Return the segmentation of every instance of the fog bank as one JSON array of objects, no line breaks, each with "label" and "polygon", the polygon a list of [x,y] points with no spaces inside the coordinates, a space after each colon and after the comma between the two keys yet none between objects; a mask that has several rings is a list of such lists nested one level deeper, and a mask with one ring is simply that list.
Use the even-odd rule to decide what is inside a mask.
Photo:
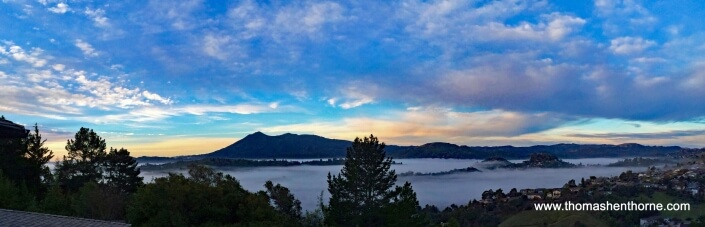
[{"label": "fog bank", "polygon": [[[612,167],[585,167],[583,168],[511,170],[483,170],[483,172],[463,173],[439,176],[420,176],[398,177],[398,184],[409,181],[416,192],[421,206],[431,204],[442,208],[454,204],[464,204],[473,199],[479,199],[482,192],[488,189],[496,189],[500,188],[506,192],[512,189],[561,187],[571,179],[578,180],[591,176],[615,176],[627,170],[642,171],[646,168]],[[270,180],[289,188],[297,199],[301,200],[304,210],[310,210],[316,207],[318,197],[323,190],[327,195],[327,186],[326,177],[328,173],[338,174],[342,166],[294,166],[292,167],[271,167],[218,169],[226,174],[230,174],[240,181],[244,188],[251,191],[263,190],[265,181]],[[467,167],[476,165],[481,160],[441,159],[396,159],[403,164],[392,166],[398,173],[410,171],[419,172],[438,172]],[[564,160],[572,163],[595,164],[608,164],[624,158],[591,158],[589,159],[568,159]],[[144,171],[142,174],[146,181],[150,181],[155,177],[167,176],[165,172],[158,172]],[[323,202],[328,202],[326,197]]]}]

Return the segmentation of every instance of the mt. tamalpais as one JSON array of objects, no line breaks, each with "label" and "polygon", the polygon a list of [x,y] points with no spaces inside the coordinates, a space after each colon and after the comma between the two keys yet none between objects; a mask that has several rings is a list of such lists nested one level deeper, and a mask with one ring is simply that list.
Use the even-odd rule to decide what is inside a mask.
[{"label": "mt. tamalpais", "polygon": [[[443,158],[466,159],[483,159],[493,157],[501,157],[509,159],[527,159],[532,153],[543,152],[551,153],[561,158],[583,158],[606,157],[662,156],[691,150],[677,146],[648,146],[630,143],[616,145],[600,144],[568,144],[538,145],[526,147],[502,146],[470,146],[439,142],[434,142],[418,146],[407,146],[387,145],[385,149],[388,155],[394,158]],[[288,133],[276,136],[270,136],[257,131],[226,147],[213,152],[201,155],[181,156],[174,158],[240,158],[259,159],[282,158],[336,158],[345,157],[346,148],[350,146],[350,141],[326,138],[315,135],[301,135]],[[167,160],[173,158],[151,157],[139,157],[143,161],[149,161]]]}]

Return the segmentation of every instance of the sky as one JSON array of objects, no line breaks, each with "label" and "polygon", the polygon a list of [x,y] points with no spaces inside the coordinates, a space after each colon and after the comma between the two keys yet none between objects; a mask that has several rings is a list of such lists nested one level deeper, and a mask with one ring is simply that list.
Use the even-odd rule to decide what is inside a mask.
[{"label": "sky", "polygon": [[465,1],[219,1],[181,1],[141,0],[111,1],[0,0],[0,115],[27,127],[37,124],[48,145],[60,158],[67,140],[82,127],[91,128],[107,141],[108,146],[127,148],[134,155],[167,156],[208,153],[228,145],[258,130],[272,136],[286,133],[311,134],[346,140],[373,134],[388,144],[415,145],[439,141],[475,146],[511,145],[520,146],[561,143],[606,144],[632,143],[705,147],[705,22],[705,4],[699,1],[535,1],[531,0]]}]

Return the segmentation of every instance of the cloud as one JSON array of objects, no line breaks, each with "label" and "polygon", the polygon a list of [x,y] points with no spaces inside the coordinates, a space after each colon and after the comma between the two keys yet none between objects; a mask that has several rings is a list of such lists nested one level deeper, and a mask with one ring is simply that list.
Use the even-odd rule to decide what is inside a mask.
[{"label": "cloud", "polygon": [[596,138],[600,138],[617,140],[622,139],[677,139],[681,137],[701,136],[705,135],[705,130],[673,130],[665,132],[645,133],[607,133],[585,134],[571,134],[565,135],[571,137]]},{"label": "cloud", "polygon": [[43,67],[47,62],[47,60],[39,57],[43,54],[43,50],[39,48],[33,48],[27,53],[22,47],[18,46],[11,42],[5,40],[4,45],[0,45],[0,54],[10,57],[17,61],[25,62],[30,64],[34,67]]},{"label": "cloud", "polygon": [[[163,104],[172,104],[171,100],[158,94],[137,88],[130,88],[120,84],[109,77],[77,70],[62,64],[51,63],[48,59],[54,59],[50,56],[43,56],[41,49],[33,48],[28,54],[22,47],[15,45],[10,42],[4,42],[8,46],[0,45],[0,54],[11,56],[14,61],[33,64],[33,68],[22,68],[2,73],[4,78],[0,83],[0,90],[4,90],[0,100],[0,111],[28,115],[39,116],[54,119],[65,119],[85,113],[87,109],[97,109],[105,111],[111,111],[115,109],[128,109],[141,106],[150,106],[154,105],[150,100]],[[51,67],[43,67],[48,64]]]},{"label": "cloud", "polygon": [[485,34],[476,38],[486,41],[509,40],[549,41],[555,41],[563,39],[564,37],[577,30],[587,22],[583,18],[561,15],[557,13],[552,14],[541,16],[546,21],[536,24],[532,24],[527,22],[523,22],[517,26],[512,26],[497,22],[491,22],[487,24],[479,25],[470,28],[460,32],[467,34],[473,33],[478,34]]},{"label": "cloud", "polygon": [[203,104],[160,107],[152,107],[148,106],[131,110],[126,113],[116,114],[107,114],[102,116],[90,117],[83,117],[77,118],[83,121],[99,124],[117,124],[125,122],[137,122],[146,124],[153,123],[173,117],[186,115],[203,116],[207,116],[211,113],[226,113],[246,115],[251,114],[282,112],[301,112],[298,108],[291,106],[280,106],[279,104],[249,103],[229,105],[207,105]]},{"label": "cloud", "polygon": [[63,3],[57,3],[56,7],[52,7],[48,9],[50,11],[57,14],[63,14],[69,11],[70,9],[68,5],[68,4],[61,2]]},{"label": "cloud", "polygon": [[343,108],[344,109],[350,109],[358,107],[363,105],[368,104],[374,103],[375,99],[375,95],[379,94],[379,86],[368,81],[354,81],[346,84],[340,87],[337,93],[337,97],[327,98],[325,100],[330,106]]},{"label": "cloud", "polygon": [[639,3],[639,1],[633,0],[616,1],[606,0],[598,0],[594,2],[595,8],[595,13],[598,18],[603,18],[604,20],[602,26],[603,31],[608,34],[622,34],[628,31],[640,31],[652,29],[659,19],[655,16],[646,8]]},{"label": "cloud", "polygon": [[231,50],[226,50],[226,46],[231,42],[231,37],[226,35],[222,36],[206,35],[203,41],[203,51],[209,56],[222,60],[226,60],[230,54]]},{"label": "cloud", "polygon": [[413,3],[403,4],[404,9],[399,11],[401,17],[413,23],[406,29],[413,34],[421,33],[425,38],[438,39],[449,39],[458,42],[466,42],[475,40],[484,41],[511,40],[529,40],[534,41],[559,40],[578,29],[587,22],[581,18],[555,13],[543,14],[539,16],[539,22],[535,23],[527,21],[521,21],[515,25],[506,24],[504,20],[517,14],[545,7],[545,3],[538,1],[493,1],[474,7],[468,1],[431,1],[427,3]]},{"label": "cloud", "polygon": [[86,56],[91,57],[95,57],[99,55],[96,51],[89,43],[85,42],[80,39],[76,39],[78,40],[75,40],[75,46],[79,48],[83,53]]},{"label": "cloud", "polygon": [[281,30],[295,34],[315,34],[327,23],[339,21],[343,19],[343,9],[339,4],[332,2],[322,2],[316,3],[309,4],[303,8],[293,7],[284,8],[277,13],[274,19],[274,22]]},{"label": "cloud", "polygon": [[570,118],[548,113],[539,113],[531,114],[498,110],[470,112],[460,112],[442,108],[427,107],[413,109],[403,112],[398,112],[383,116],[373,117],[355,117],[345,118],[339,121],[323,122],[316,122],[274,126],[261,128],[263,132],[280,133],[289,132],[325,135],[340,139],[349,139],[362,135],[373,133],[384,138],[391,143],[398,143],[409,144],[409,141],[443,141],[468,143],[470,141],[493,137],[506,138],[541,132],[561,125],[571,120]]},{"label": "cloud", "polygon": [[60,72],[64,70],[66,67],[65,65],[61,64],[54,64],[53,66],[52,64],[52,69],[53,69]]},{"label": "cloud", "polygon": [[149,92],[150,91],[143,91],[142,94],[142,96],[149,100],[157,101],[163,104],[171,104],[174,102],[168,98],[164,98],[157,94]]},{"label": "cloud", "polygon": [[191,0],[175,2],[168,1],[150,0],[142,10],[135,14],[135,17],[140,19],[136,23],[141,24],[147,33],[154,33],[171,30],[181,31],[194,29],[206,25],[195,15],[199,9],[203,9],[203,0]]},{"label": "cloud", "polygon": [[[559,61],[545,61],[540,53],[527,52],[523,53],[476,55],[457,69],[419,68],[419,72],[404,76],[406,83],[398,83],[398,77],[373,79],[378,87],[371,94],[375,101],[386,102],[400,102],[412,105],[448,105],[468,108],[479,107],[524,112],[551,112],[577,116],[618,118],[640,120],[661,120],[690,119],[701,116],[705,106],[695,101],[695,94],[703,94],[701,90],[695,89],[701,81],[702,70],[696,67],[684,72],[678,72],[683,76],[673,76],[631,75],[614,66],[595,63],[582,64]],[[332,97],[335,104],[341,103],[341,95]],[[599,57],[599,48],[586,54],[596,53]],[[676,110],[672,106],[689,106]],[[341,83],[342,88],[349,86]],[[653,92],[654,89],[664,92]]]},{"label": "cloud", "polygon": [[609,49],[616,54],[634,54],[639,53],[650,47],[651,47],[657,44],[653,41],[649,40],[645,40],[640,37],[619,37],[610,41],[610,45]]},{"label": "cloud", "polygon": [[95,25],[99,27],[107,27],[110,25],[109,20],[105,15],[105,11],[102,9],[96,9],[92,10],[89,8],[85,8],[87,9],[83,12],[92,20],[93,20]]}]

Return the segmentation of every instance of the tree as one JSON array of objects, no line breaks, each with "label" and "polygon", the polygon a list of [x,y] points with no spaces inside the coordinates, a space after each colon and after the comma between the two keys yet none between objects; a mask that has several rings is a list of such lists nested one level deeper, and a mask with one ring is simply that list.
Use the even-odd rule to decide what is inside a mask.
[{"label": "tree", "polygon": [[46,139],[43,139],[39,132],[38,125],[35,123],[33,132],[30,132],[25,142],[26,146],[25,158],[27,159],[29,171],[25,173],[28,178],[26,182],[30,190],[42,196],[46,190],[45,182],[46,183],[52,178],[50,170],[46,165],[54,156],[51,150],[44,146]]},{"label": "tree", "polygon": [[40,203],[40,208],[42,212],[59,215],[69,216],[74,214],[72,209],[66,209],[71,206],[71,201],[69,197],[63,193],[61,189],[58,184],[54,184],[49,188],[47,193],[44,198]]},{"label": "tree", "polygon": [[103,186],[98,184],[95,182],[88,182],[81,187],[71,204],[74,211],[78,216],[86,218],[106,220],[125,220],[127,196],[119,191],[117,188]]},{"label": "tree", "polygon": [[418,212],[420,207],[415,193],[412,188],[411,184],[409,182],[405,182],[404,186],[395,188],[395,193],[397,196],[392,199],[392,202],[389,206],[385,207],[385,223],[389,226],[418,226],[423,223],[425,227],[429,223],[424,223],[424,218]]},{"label": "tree", "polygon": [[33,195],[28,191],[27,187],[23,184],[18,184],[14,183],[5,177],[2,171],[0,171],[0,209],[5,209],[24,210],[31,209],[35,204],[35,199]]},{"label": "tree", "polygon": [[[329,225],[340,226],[383,226],[395,225],[394,219],[410,219],[416,213],[418,202],[414,202],[415,196],[410,184],[392,190],[397,178],[395,170],[390,170],[392,159],[386,156],[384,143],[380,143],[376,137],[370,134],[370,137],[356,138],[353,142],[351,147],[347,148],[345,164],[340,173],[335,176],[328,174],[328,190],[331,195],[326,212],[326,221]],[[397,206],[414,207],[410,209]],[[391,215],[397,218],[386,218]],[[388,212],[391,208],[394,212]]]},{"label": "tree", "polygon": [[287,223],[281,213],[277,212],[275,208],[270,205],[268,197],[265,192],[251,193],[245,190],[236,179],[229,175],[224,175],[204,166],[189,166],[189,177],[171,173],[167,177],[157,178],[151,183],[141,188],[134,195],[128,207],[127,215],[129,223],[138,226],[229,226],[233,225],[244,226],[290,226],[297,223]]},{"label": "tree", "polygon": [[100,137],[91,129],[81,127],[79,131],[75,134],[75,139],[68,140],[65,147],[68,152],[68,156],[64,156],[62,161],[57,164],[56,171],[59,183],[65,188],[72,192],[76,191],[86,183],[91,181],[96,182],[100,181],[102,174],[100,164],[106,156],[106,145],[105,140]]},{"label": "tree", "polygon": [[121,148],[119,150],[110,148],[110,152],[107,155],[103,163],[104,169],[105,181],[108,186],[118,189],[121,193],[132,193],[136,192],[137,188],[143,185],[143,177],[139,177],[140,170],[137,166],[137,162],[136,158],[132,157],[127,149]]},{"label": "tree", "polygon": [[290,192],[288,188],[284,187],[279,184],[273,185],[272,181],[267,181],[264,185],[267,191],[267,194],[273,202],[276,209],[280,212],[284,214],[293,221],[299,221],[302,217],[302,213],[301,202],[293,196]]},{"label": "tree", "polygon": [[512,188],[509,193],[508,196],[511,197],[516,197],[520,195],[517,190],[516,188]]},{"label": "tree", "polygon": [[[29,132],[25,136],[21,136],[16,138],[0,138],[0,171],[4,172],[7,179],[17,185],[21,185],[31,193],[37,196],[41,197],[46,190],[42,180],[51,178],[49,169],[45,164],[54,157],[52,151],[43,145],[46,140],[42,140],[37,124],[35,124],[33,132]],[[5,118],[0,118],[1,121]]]}]

